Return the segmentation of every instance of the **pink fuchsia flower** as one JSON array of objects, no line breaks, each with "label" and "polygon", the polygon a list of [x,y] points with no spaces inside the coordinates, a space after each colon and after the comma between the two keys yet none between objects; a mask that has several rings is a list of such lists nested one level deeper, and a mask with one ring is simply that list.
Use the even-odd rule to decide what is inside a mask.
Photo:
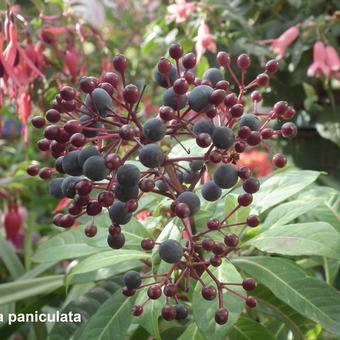
[{"label": "pink fuchsia flower", "polygon": [[180,23],[185,22],[190,14],[194,12],[196,8],[196,4],[194,3],[187,3],[186,0],[176,0],[174,4],[169,5],[167,8],[168,14],[165,18],[169,21],[175,21],[176,23]]},{"label": "pink fuchsia flower", "polygon": [[196,55],[197,63],[198,63],[202,56],[207,50],[213,53],[216,53],[216,45],[214,35],[210,34],[210,30],[208,26],[205,22],[206,21],[201,21],[196,38],[195,37],[196,43]]},{"label": "pink fuchsia flower", "polygon": [[299,28],[296,26],[292,26],[287,30],[283,33],[276,39],[271,40],[271,45],[270,49],[275,53],[278,54],[278,59],[281,59],[285,54],[286,50],[294,41],[298,36],[299,34]]},{"label": "pink fuchsia flower", "polygon": [[340,71],[340,58],[336,50],[333,46],[329,45],[325,47],[326,53],[326,63],[332,73]]},{"label": "pink fuchsia flower", "polygon": [[322,74],[326,76],[327,77],[329,76],[330,70],[327,64],[326,63],[327,59],[326,58],[326,49],[324,45],[321,41],[317,41],[314,45],[313,50],[313,62],[309,67],[307,71],[307,75],[311,77],[313,76],[318,77],[322,75]]},{"label": "pink fuchsia flower", "polygon": [[243,166],[247,166],[249,168],[258,176],[265,176],[270,173],[273,169],[272,164],[269,158],[267,153],[256,150],[250,150],[252,151],[245,152],[240,154],[240,156],[239,165]]}]

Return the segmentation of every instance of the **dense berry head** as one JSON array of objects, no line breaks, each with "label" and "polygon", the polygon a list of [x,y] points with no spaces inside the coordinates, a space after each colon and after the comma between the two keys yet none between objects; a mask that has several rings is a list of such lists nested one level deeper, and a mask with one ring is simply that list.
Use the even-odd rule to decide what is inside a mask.
[{"label": "dense berry head", "polygon": [[216,185],[214,181],[209,181],[201,187],[202,193],[203,198],[208,201],[215,201],[219,199],[222,193],[222,192],[221,188]]},{"label": "dense berry head", "polygon": [[273,106],[274,112],[278,115],[282,115],[287,111],[288,107],[288,103],[285,101],[280,101],[276,103],[275,102],[274,108]]},{"label": "dense berry head", "polygon": [[167,284],[164,288],[164,295],[168,297],[174,297],[176,294],[177,290],[177,286],[174,284],[168,283],[170,284]]},{"label": "dense berry head", "polygon": [[112,191],[104,191],[100,193],[99,193],[98,197],[98,201],[101,206],[106,207],[110,207],[113,203],[114,199],[114,195]]},{"label": "dense berry head", "polygon": [[125,286],[129,289],[134,289],[138,288],[141,284],[142,281],[141,278],[140,274],[138,272],[131,270],[124,274],[123,278],[123,282]]},{"label": "dense berry head", "polygon": [[219,267],[222,263],[222,260],[220,256],[216,255],[215,255],[211,257],[210,260],[210,264],[215,267]]},{"label": "dense berry head", "polygon": [[216,288],[210,285],[208,286],[203,287],[201,293],[204,299],[209,300],[214,300],[216,297],[217,293]]},{"label": "dense berry head", "polygon": [[84,175],[93,181],[100,181],[106,178],[109,172],[109,171],[106,167],[104,158],[100,156],[90,156],[84,163],[82,168],[83,172]]},{"label": "dense berry head", "polygon": [[238,196],[238,202],[240,206],[248,206],[252,203],[253,199],[253,198],[252,194],[247,193],[243,193]]},{"label": "dense berry head", "polygon": [[38,175],[39,171],[39,167],[36,165],[33,165],[29,166],[26,170],[27,174],[31,175],[29,176],[34,176]]},{"label": "dense berry head", "polygon": [[143,133],[144,135],[149,141],[154,142],[162,140],[164,138],[166,131],[166,127],[165,125],[160,119],[156,118],[151,118],[146,121],[143,126]]},{"label": "dense berry head", "polygon": [[77,151],[72,151],[64,155],[64,156],[62,160],[62,165],[64,172],[70,175],[74,176],[78,176],[83,174],[82,168],[80,164],[79,163],[78,159],[80,152],[81,151],[75,150]]},{"label": "dense berry head", "polygon": [[128,289],[127,287],[123,287],[122,292],[124,296],[125,294],[125,296],[129,297],[133,296],[136,292],[136,290],[134,289]]},{"label": "dense berry head", "polygon": [[33,117],[31,121],[32,125],[36,128],[41,128],[45,126],[46,122],[44,118],[40,116],[37,116]]},{"label": "dense berry head", "polygon": [[179,262],[181,258],[183,255],[183,249],[181,245],[178,241],[169,239],[165,241],[161,244],[159,248],[159,252],[160,258],[164,261],[168,263],[174,263]]},{"label": "dense berry head", "polygon": [[182,203],[186,204],[189,207],[191,215],[192,214],[194,214],[199,211],[200,207],[200,200],[198,196],[194,193],[189,191],[184,191],[186,192],[182,192],[177,198],[176,202],[178,203]]},{"label": "dense berry head", "polygon": [[145,251],[152,250],[154,246],[154,241],[150,239],[144,239],[141,241],[141,245],[142,249],[147,250]]},{"label": "dense berry head", "polygon": [[273,156],[272,162],[275,167],[281,168],[285,166],[287,162],[287,160],[286,156],[280,153],[278,153]]},{"label": "dense berry head", "polygon": [[234,137],[233,133],[231,129],[227,127],[216,127],[213,131],[212,136],[212,140],[213,144],[216,148],[223,149],[228,149],[232,145],[234,141]]},{"label": "dense berry head", "polygon": [[98,215],[102,211],[102,207],[98,201],[96,200],[90,200],[86,208],[86,211],[89,216],[94,216]]},{"label": "dense berry head", "polygon": [[189,85],[186,79],[184,78],[180,78],[176,80],[173,85],[174,92],[179,95],[182,95],[186,93],[188,89]]},{"label": "dense berry head", "polygon": [[117,169],[120,167],[121,163],[121,158],[116,153],[112,153],[108,155],[107,155],[105,159],[105,164],[108,169],[113,170]]},{"label": "dense berry head", "polygon": [[225,245],[223,243],[219,242],[217,243],[215,243],[212,249],[212,252],[216,255],[223,255],[226,249]]},{"label": "dense berry head", "polygon": [[246,192],[251,194],[255,193],[259,190],[260,186],[260,183],[258,179],[254,177],[250,177],[246,179],[243,184],[243,188]]},{"label": "dense berry head", "polygon": [[65,196],[63,192],[62,189],[63,178],[58,178],[51,180],[49,183],[49,194],[54,197],[59,199]]},{"label": "dense berry head", "polygon": [[164,106],[168,106],[174,109],[175,110],[180,110],[185,107],[186,101],[186,97],[183,93],[182,95],[178,94],[175,92],[173,87],[169,87],[164,93],[163,98],[163,104]]},{"label": "dense berry head", "polygon": [[204,85],[198,85],[200,86],[196,86],[189,94],[188,97],[188,101],[189,107],[193,110],[197,112],[202,112],[208,109],[208,108],[210,104],[210,98],[213,91],[213,90],[210,86]]},{"label": "dense berry head", "polygon": [[227,323],[229,314],[227,310],[223,307],[218,309],[217,310],[215,314],[215,320],[219,325],[223,325],[223,324]]},{"label": "dense berry head", "polygon": [[249,291],[254,290],[257,286],[257,284],[255,280],[251,278],[245,278],[242,283],[242,287],[247,291]]},{"label": "dense berry head", "polygon": [[203,80],[209,80],[211,83],[214,88],[218,82],[224,80],[223,74],[222,73],[219,69],[215,68],[209,68],[203,75]]},{"label": "dense berry head", "polygon": [[189,311],[187,307],[185,305],[181,304],[178,304],[175,306],[176,310],[176,320],[182,320],[186,319],[189,313]]},{"label": "dense berry head", "polygon": [[212,230],[216,230],[218,229],[220,225],[220,221],[217,219],[212,219],[208,221],[207,225],[208,229]]},{"label": "dense berry head", "polygon": [[176,308],[174,306],[170,305],[166,305],[162,308],[161,313],[162,317],[166,320],[169,321],[174,320],[176,317]]},{"label": "dense berry head", "polygon": [[165,159],[165,156],[160,146],[156,144],[150,144],[143,146],[139,153],[139,159],[141,163],[145,166],[149,168],[155,168],[160,167],[163,163]]},{"label": "dense berry head", "polygon": [[259,225],[260,224],[260,220],[258,216],[256,215],[249,215],[247,219],[247,225],[251,227],[255,227]]},{"label": "dense berry head", "polygon": [[135,316],[140,316],[143,312],[143,306],[141,305],[134,305],[132,309],[132,314]]},{"label": "dense berry head", "polygon": [[123,97],[126,103],[133,104],[137,103],[139,99],[140,96],[139,91],[137,86],[133,84],[130,84],[126,86],[123,91]]},{"label": "dense berry head", "polygon": [[169,54],[173,59],[177,60],[181,58],[183,54],[183,49],[181,45],[177,43],[173,43],[169,48]]},{"label": "dense berry head", "polygon": [[87,225],[86,226],[84,230],[86,236],[91,238],[95,236],[97,233],[97,228],[95,224],[91,223]]},{"label": "dense berry head", "polygon": [[184,55],[182,59],[182,63],[183,67],[187,69],[191,69],[195,67],[196,63],[196,57],[194,53],[188,53]]},{"label": "dense berry head", "polygon": [[208,238],[207,238],[202,241],[202,247],[204,250],[211,251],[213,248],[215,244],[215,243],[212,239]]},{"label": "dense berry head", "polygon": [[231,58],[229,54],[227,52],[221,51],[217,53],[216,59],[219,65],[225,67],[229,66],[231,62]]},{"label": "dense berry head", "polygon": [[283,124],[281,128],[282,134],[283,137],[288,138],[292,138],[296,136],[297,134],[297,128],[295,124],[291,122],[286,122],[288,123]]},{"label": "dense berry head", "polygon": [[224,164],[217,168],[217,169],[214,174],[213,178],[216,185],[223,189],[231,188],[237,183],[238,179],[238,173],[234,166],[233,166],[229,164]]},{"label": "dense berry head", "polygon": [[123,225],[129,222],[132,216],[132,215],[126,208],[126,206],[124,202],[119,201],[115,201],[111,207],[109,209],[109,215],[112,221],[112,222]]},{"label": "dense berry head", "polygon": [[265,68],[265,69],[268,74],[272,74],[278,71],[279,67],[279,62],[275,59],[271,59],[273,60],[270,60],[266,63]]},{"label": "dense berry head", "polygon": [[226,234],[224,238],[224,243],[229,247],[236,247],[238,244],[239,243],[239,239],[237,235],[233,233],[229,233],[231,234]]},{"label": "dense berry head", "polygon": [[159,298],[162,294],[162,290],[160,286],[158,285],[152,285],[154,286],[150,286],[147,291],[147,294],[149,298],[155,300]]},{"label": "dense berry head", "polygon": [[256,307],[257,303],[256,299],[254,297],[250,296],[249,295],[246,299],[246,305],[251,308],[252,308]]},{"label": "dense berry head", "polygon": [[134,165],[130,164],[124,164],[118,168],[117,175],[116,175],[118,183],[123,186],[131,187],[134,186],[138,185],[140,178],[140,172],[138,168]]},{"label": "dense berry head", "polygon": [[241,54],[237,59],[237,66],[241,69],[243,70],[249,68],[251,63],[250,57],[246,54]]},{"label": "dense berry head", "polygon": [[113,65],[116,70],[120,73],[124,73],[128,66],[128,62],[125,56],[121,54],[117,54],[119,55],[114,56],[113,61]]},{"label": "dense berry head", "polygon": [[247,126],[252,131],[256,131],[260,130],[261,124],[261,123],[260,119],[256,117],[256,115],[250,113],[242,116],[240,120],[240,127]]}]

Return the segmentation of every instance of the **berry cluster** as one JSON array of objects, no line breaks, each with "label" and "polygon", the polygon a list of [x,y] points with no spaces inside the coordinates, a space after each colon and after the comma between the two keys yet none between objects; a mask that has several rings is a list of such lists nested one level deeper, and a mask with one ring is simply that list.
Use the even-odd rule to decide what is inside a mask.
[{"label": "berry cluster", "polygon": [[[200,79],[195,76],[196,57],[193,53],[183,54],[182,47],[177,43],[170,45],[169,54],[173,62],[166,58],[160,60],[155,70],[155,79],[159,86],[164,88],[163,104],[159,109],[157,117],[145,121],[139,110],[139,103],[144,91],[133,84],[126,84],[127,59],[122,55],[114,56],[113,63],[116,72],[105,73],[101,78],[85,77],[80,79],[80,89],[85,95],[68,86],[63,86],[44,117],[33,117],[32,124],[37,128],[43,128],[44,139],[38,142],[39,150],[50,151],[55,160],[54,168],[31,166],[26,170],[31,176],[39,175],[43,179],[52,179],[49,184],[50,194],[57,198],[67,197],[73,200],[66,214],[57,214],[54,218],[54,225],[65,228],[71,227],[79,217],[85,214],[93,217],[92,222],[85,227],[87,237],[95,237],[97,230],[94,216],[100,214],[103,208],[107,208],[112,222],[108,230],[107,244],[115,250],[125,246],[124,225],[128,223],[138,208],[139,199],[150,191],[173,200],[170,207],[172,216],[176,216],[182,221],[184,242],[170,239],[158,244],[151,239],[143,239],[141,248],[148,252],[156,246],[161,259],[171,265],[169,272],[152,275],[143,275],[134,271],[127,272],[123,279],[125,286],[123,293],[127,296],[133,296],[137,290],[147,287],[147,300],[159,298],[163,293],[166,297],[166,304],[162,310],[162,315],[166,320],[183,319],[188,315],[187,307],[180,303],[182,290],[187,291],[190,278],[202,283],[202,298],[212,300],[218,296],[219,306],[214,318],[219,325],[228,321],[228,309],[223,303],[223,292],[227,291],[241,297],[249,307],[256,307],[255,297],[244,297],[231,288],[236,285],[242,286],[245,291],[252,291],[257,283],[249,277],[240,283],[219,281],[212,272],[210,266],[218,267],[229,253],[238,249],[239,240],[237,234],[224,232],[231,227],[242,226],[257,227],[260,222],[258,215],[250,215],[243,223],[231,224],[227,221],[241,207],[249,206],[260,187],[260,183],[247,167],[236,167],[239,154],[254,146],[266,147],[266,140],[280,135],[288,139],[295,136],[297,127],[292,123],[284,123],[278,131],[272,128],[271,120],[289,120],[296,112],[284,101],[279,101],[266,113],[260,111],[258,103],[262,100],[262,93],[255,89],[247,100],[246,93],[255,88],[267,86],[271,77],[278,69],[278,63],[275,59],[266,63],[264,71],[246,85],[244,76],[252,61],[247,54],[240,55],[236,62],[239,78],[231,65],[231,58],[227,52],[218,52],[216,60],[220,68],[209,68]],[[216,201],[221,197],[222,189],[230,189],[239,183],[245,191],[238,196],[238,205],[223,219],[211,218],[203,230],[196,231],[194,216],[201,208],[201,200]],[[202,150],[202,156],[171,157],[165,153],[164,140],[181,144],[182,136],[193,138]],[[276,167],[283,167],[286,163],[286,157],[280,153],[273,156],[273,162]],[[205,285],[200,277],[204,271],[213,279],[214,285]],[[224,242],[218,242],[209,237],[214,231],[223,234]],[[143,313],[143,305],[134,305],[133,314],[137,316]],[[138,159],[144,170],[127,161]],[[223,68],[233,81],[233,86],[224,78]],[[155,281],[142,284],[142,280],[151,278]]]}]

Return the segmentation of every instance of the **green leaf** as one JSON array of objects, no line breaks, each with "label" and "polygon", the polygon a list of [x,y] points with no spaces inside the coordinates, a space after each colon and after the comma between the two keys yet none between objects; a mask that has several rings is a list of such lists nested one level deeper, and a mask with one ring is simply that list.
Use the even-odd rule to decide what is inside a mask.
[{"label": "green leaf", "polygon": [[[41,263],[52,262],[56,262],[67,259],[76,258],[83,256],[92,254],[97,253],[103,250],[103,249],[87,244],[89,242],[88,238],[84,235],[83,227],[78,227],[78,228],[65,231],[60,233],[48,240],[40,244],[36,252],[32,258],[33,261]],[[104,234],[104,230],[98,228],[98,233],[95,238],[100,237],[100,234]]]},{"label": "green leaf", "polygon": [[67,277],[66,282],[67,287],[73,279],[73,276],[94,271],[103,268],[116,265],[130,260],[136,260],[147,259],[151,257],[151,255],[145,252],[140,251],[123,249],[115,250],[102,251],[102,252],[88,257],[77,264],[70,272]]},{"label": "green leaf", "polygon": [[205,339],[200,332],[196,324],[197,323],[191,323],[181,335],[177,340],[186,340],[190,339],[195,340],[205,340]]},{"label": "green leaf", "polygon": [[333,188],[327,187],[315,186],[309,190],[300,194],[299,199],[306,201],[312,200],[314,197],[318,197],[322,202],[322,203],[310,211],[308,212],[308,216],[313,219],[330,223],[330,224],[340,232],[340,214],[339,210],[340,202],[340,192]]},{"label": "green leaf", "polygon": [[275,336],[271,332],[258,322],[248,317],[242,316],[238,321],[233,327],[228,335],[228,340],[264,340],[262,339],[271,340],[276,340]]},{"label": "green leaf", "polygon": [[269,288],[273,293],[276,296],[298,312],[308,318],[321,324],[327,330],[332,333],[336,334],[340,334],[340,295],[335,289],[329,286],[319,279],[308,277],[305,272],[288,259],[258,256],[257,257],[239,258],[233,260],[233,263],[255,279]]},{"label": "green leaf", "polygon": [[53,291],[58,288],[63,286],[63,275],[54,275],[40,278],[21,280],[3,284],[0,284],[0,305],[15,301],[21,300],[30,297],[48,293]]},{"label": "green leaf", "polygon": [[131,311],[134,298],[124,296],[119,289],[107,300],[87,322],[81,334],[77,334],[77,337],[85,340],[95,340],[112,339],[113,333],[115,338],[123,340],[131,323],[132,317]]},{"label": "green leaf", "polygon": [[292,256],[307,255],[313,255],[324,256],[336,259],[340,259],[340,235],[330,224],[322,222],[314,222],[310,223],[303,223],[278,226],[273,227],[263,232],[259,235],[249,240],[247,243],[252,245],[261,250],[266,252]]},{"label": "green leaf", "polygon": [[169,157],[183,157],[187,156],[194,157],[199,157],[204,155],[204,153],[209,149],[207,148],[202,148],[198,146],[195,139],[188,139],[180,142],[182,143],[176,143],[174,147],[171,150]]},{"label": "green leaf", "polygon": [[18,280],[30,279],[34,278],[38,276],[44,272],[49,269],[57,263],[55,262],[49,262],[51,263],[46,263],[40,264],[34,267],[34,268],[27,272],[23,275],[18,278]]},{"label": "green leaf", "polygon": [[322,199],[317,198],[309,200],[301,200],[301,199],[288,202],[281,204],[271,210],[265,220],[262,226],[262,230],[275,227],[284,225],[315,208],[322,203]]},{"label": "green leaf", "polygon": [[[207,339],[216,340],[225,339],[229,331],[239,318],[241,312],[244,305],[244,301],[238,297],[224,290],[223,295],[224,306],[229,310],[229,318],[227,323],[221,326],[216,323],[214,318],[216,310],[218,309],[218,298],[212,301],[208,301],[203,298],[201,294],[202,286],[200,282],[197,282],[192,299],[192,305],[193,315],[197,325],[201,332]],[[242,280],[241,276],[232,264],[226,260],[223,260],[222,265],[216,268],[210,270],[217,279],[223,282],[241,282]],[[213,280],[206,271],[201,277],[205,284],[215,285]],[[239,294],[244,294],[243,289],[238,286],[233,286],[232,289]]]},{"label": "green leaf", "polygon": [[140,261],[136,260],[132,260],[125,263],[124,262],[110,267],[101,268],[97,270],[85,273],[78,274],[72,275],[72,281],[68,281],[68,285],[73,284],[78,284],[91,282],[106,279],[126,272],[133,269],[135,270],[144,265]]},{"label": "green leaf", "polygon": [[260,284],[253,292],[252,290],[252,295],[256,297],[258,303],[256,307],[256,311],[266,314],[269,316],[282,321],[290,329],[293,334],[294,340],[305,340],[305,334],[307,330],[313,327],[314,323],[304,317],[298,313],[293,309],[273,295],[267,288]]},{"label": "green leaf", "polygon": [[83,329],[87,324],[89,318],[106,302],[111,299],[113,293],[116,291],[122,295],[118,285],[111,280],[105,280],[107,281],[102,281],[93,288],[89,290],[84,294],[69,302],[66,306],[61,309],[61,313],[67,313],[72,312],[81,314],[81,323],[70,322],[64,323],[55,323],[52,328],[49,334],[49,340],[67,340],[73,338],[73,335],[81,333]]},{"label": "green leaf", "polygon": [[253,200],[254,208],[260,213],[262,213],[268,209],[284,201],[290,197],[296,194],[315,181],[319,176],[320,172],[315,171],[305,170],[289,169],[291,170],[282,171],[274,174],[264,181],[261,185],[261,187],[258,193],[254,194],[254,202]]},{"label": "green leaf", "polygon": [[24,274],[25,271],[23,266],[20,260],[16,254],[14,250],[10,245],[4,238],[2,234],[0,232],[0,257],[4,263],[12,278],[15,279],[19,277]]},{"label": "green leaf", "polygon": [[[250,211],[250,207],[246,207],[241,207],[227,219],[228,224],[234,224],[238,223],[245,222],[248,216]],[[237,195],[231,194],[230,194],[226,197],[224,205],[224,217],[230,213],[231,213],[234,208],[238,205],[237,200]]]},{"label": "green leaf", "polygon": [[[161,314],[161,310],[165,304],[165,296],[162,294],[160,298],[156,300],[150,300],[144,305],[144,309],[143,314],[136,319],[136,322],[149,332],[153,336],[157,339],[161,339],[158,320]],[[147,295],[147,287],[140,290],[136,300],[136,304],[142,304],[145,302]],[[153,282],[153,279],[143,281],[146,283],[150,283]]]}]

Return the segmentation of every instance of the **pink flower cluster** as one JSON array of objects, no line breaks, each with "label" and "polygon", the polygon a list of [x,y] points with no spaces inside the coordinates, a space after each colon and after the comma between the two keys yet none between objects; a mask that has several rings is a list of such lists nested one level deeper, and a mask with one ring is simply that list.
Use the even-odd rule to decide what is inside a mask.
[{"label": "pink flower cluster", "polygon": [[307,72],[308,76],[320,77],[322,74],[326,77],[334,77],[340,79],[340,59],[338,54],[336,50],[333,46],[329,45],[325,46],[322,41],[318,41],[314,43],[313,52],[313,63],[309,67]]},{"label": "pink flower cluster", "polygon": [[168,16],[167,14],[166,19],[169,21],[174,21],[177,23],[181,23],[186,21],[189,15],[193,13],[196,9],[196,5],[194,2],[188,3],[184,0],[175,0],[175,3],[168,6],[167,10],[168,12]]}]

